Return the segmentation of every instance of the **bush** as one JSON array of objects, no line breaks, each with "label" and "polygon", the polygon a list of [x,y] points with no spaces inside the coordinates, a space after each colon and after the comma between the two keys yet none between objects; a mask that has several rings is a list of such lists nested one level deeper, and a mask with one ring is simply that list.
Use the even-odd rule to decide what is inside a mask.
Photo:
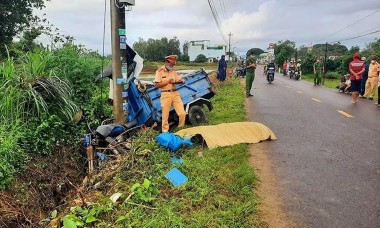
[{"label": "bush", "polygon": [[24,143],[23,148],[25,151],[44,155],[48,155],[52,154],[55,145],[59,144],[62,145],[75,145],[78,139],[83,132],[79,129],[79,126],[75,126],[74,123],[68,123],[62,120],[56,115],[52,115],[46,119],[40,120],[36,118],[29,122],[26,130],[25,131]]},{"label": "bush", "polygon": [[302,67],[302,72],[305,73],[313,73],[313,65],[316,60],[316,58],[313,54],[309,53],[306,53],[302,62],[301,69]]},{"label": "bush", "polygon": [[194,61],[194,62],[199,63],[204,63],[208,61],[206,60],[208,60],[206,56],[202,54],[201,54],[199,55],[198,55]]},{"label": "bush", "polygon": [[327,72],[326,75],[326,79],[340,79],[341,77],[341,75],[337,72]]},{"label": "bush", "polygon": [[18,131],[19,127],[10,124],[9,127],[4,125],[0,126],[0,186],[0,190],[3,190],[9,186],[13,179],[13,176],[18,172],[24,170],[28,161],[28,158],[24,152],[19,145],[19,141],[21,137],[21,133]]}]

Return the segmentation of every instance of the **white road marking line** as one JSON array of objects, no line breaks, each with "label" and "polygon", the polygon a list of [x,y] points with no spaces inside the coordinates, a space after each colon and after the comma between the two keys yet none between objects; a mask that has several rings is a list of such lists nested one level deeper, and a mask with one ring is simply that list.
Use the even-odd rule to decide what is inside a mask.
[{"label": "white road marking line", "polygon": [[319,100],[315,98],[313,98],[311,99],[317,102],[321,103],[322,101]]},{"label": "white road marking line", "polygon": [[343,111],[341,111],[337,110],[337,112],[349,118],[352,118],[353,116]]},{"label": "white road marking line", "polygon": [[304,92],[298,91],[296,92],[302,94]]},{"label": "white road marking line", "polygon": [[285,87],[290,88],[291,88],[293,87],[287,86]]}]

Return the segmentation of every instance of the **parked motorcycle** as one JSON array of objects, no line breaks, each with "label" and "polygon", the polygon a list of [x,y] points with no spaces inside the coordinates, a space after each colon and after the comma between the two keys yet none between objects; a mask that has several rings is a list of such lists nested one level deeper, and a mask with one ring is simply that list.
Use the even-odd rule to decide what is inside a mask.
[{"label": "parked motorcycle", "polygon": [[267,70],[267,79],[270,84],[271,84],[274,79],[275,72],[275,68],[271,67],[270,66]]}]

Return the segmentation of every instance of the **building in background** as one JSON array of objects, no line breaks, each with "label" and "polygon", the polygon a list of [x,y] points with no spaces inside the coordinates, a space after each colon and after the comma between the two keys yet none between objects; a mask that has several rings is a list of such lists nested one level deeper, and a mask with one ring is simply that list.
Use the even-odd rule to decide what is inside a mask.
[{"label": "building in background", "polygon": [[225,55],[226,53],[226,47],[225,45],[211,46],[209,40],[198,40],[196,41],[189,41],[187,45],[188,45],[188,51],[189,61],[194,61],[198,55],[202,54],[206,56],[209,60],[209,61],[215,59],[220,59],[221,55]]}]

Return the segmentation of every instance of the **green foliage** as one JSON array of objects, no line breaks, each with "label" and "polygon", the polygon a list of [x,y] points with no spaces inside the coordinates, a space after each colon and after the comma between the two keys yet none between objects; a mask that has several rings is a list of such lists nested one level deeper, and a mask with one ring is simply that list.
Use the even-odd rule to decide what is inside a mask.
[{"label": "green foliage", "polygon": [[316,57],[311,53],[306,53],[303,59],[302,60],[301,69],[302,67],[302,72],[305,73],[313,73],[313,64],[315,63],[316,59]]},{"label": "green foliage", "polygon": [[329,79],[340,79],[341,77],[341,75],[337,72],[327,72],[326,75],[326,77],[324,78]]},{"label": "green foliage", "polygon": [[180,55],[179,60],[179,61],[184,62],[189,62],[189,56],[187,55]]},{"label": "green foliage", "polygon": [[285,60],[289,60],[293,58],[294,58],[295,50],[295,42],[287,40],[285,41],[278,41],[275,47],[274,51],[275,57],[276,55],[275,62],[275,63],[281,67]]},{"label": "green foliage", "polygon": [[7,100],[6,105],[0,112],[5,113],[8,118],[13,118],[7,113],[12,113],[11,109],[16,108],[19,117],[26,121],[26,120],[32,116],[39,116],[48,114],[52,112],[58,112],[68,118],[72,117],[74,113],[78,110],[77,107],[69,98],[71,91],[70,85],[55,75],[52,71],[47,69],[46,65],[50,56],[48,52],[42,51],[34,53],[27,53],[20,59],[21,67],[15,69],[15,61],[9,57],[4,65],[0,66],[0,81],[3,86],[0,89],[0,94],[3,100]]},{"label": "green foliage", "polygon": [[164,61],[164,57],[170,55],[174,54],[180,56],[180,41],[175,37],[171,38],[173,39],[169,39],[165,37],[164,37],[160,39],[156,39],[156,40],[151,38],[146,41],[144,39],[140,38],[139,37],[139,41],[134,43],[133,45],[133,49],[143,58],[148,61],[158,61],[162,62]]},{"label": "green foliage", "polygon": [[247,57],[251,55],[252,54],[254,54],[256,57],[265,52],[261,49],[259,48],[252,48],[248,50],[246,54]]},{"label": "green foliage", "polygon": [[208,60],[206,56],[202,54],[199,54],[194,61],[194,62],[199,63],[204,63],[208,61],[206,60]]},{"label": "green foliage", "polygon": [[27,163],[28,159],[24,152],[21,148],[18,143],[21,137],[21,133],[19,130],[21,126],[16,123],[12,124],[4,124],[0,125],[0,186],[0,190],[3,190],[8,187],[13,179],[14,174],[24,169]]},{"label": "green foliage", "polygon": [[[77,206],[74,210],[72,214],[69,214],[64,217],[63,222],[63,227],[65,228],[80,227],[89,226],[87,225],[93,223],[98,220],[97,217],[103,214],[113,210],[112,205],[113,204],[93,204],[88,207],[89,208],[84,208]],[[107,203],[110,203],[109,199]]]},{"label": "green foliage", "polygon": [[368,60],[371,55],[376,55],[378,58],[379,60],[380,56],[380,38],[378,39],[375,40],[375,41],[368,44],[366,46],[362,53],[362,57],[363,56],[367,57]]},{"label": "green foliage", "polygon": [[329,71],[337,71],[338,67],[339,68],[341,61],[341,60],[342,59],[338,58],[333,60],[331,59],[327,59],[326,64],[326,69],[327,73]]},{"label": "green foliage", "polygon": [[9,47],[9,55],[17,59],[22,57],[28,52],[37,51],[37,48],[38,49],[42,50],[43,48],[41,44],[39,44],[35,43],[35,39],[43,33],[38,29],[36,28],[31,28],[31,30],[25,31],[24,30],[23,35],[19,42],[13,42]]},{"label": "green foliage", "polygon": [[58,144],[63,145],[75,145],[77,137],[79,137],[79,133],[83,133],[80,129],[71,122],[67,122],[61,119],[56,115],[52,115],[44,119],[36,118],[32,118],[28,123],[26,128],[24,132],[23,142],[22,147],[29,152],[41,154],[46,155],[50,155],[53,151],[54,146]]},{"label": "green foliage", "polygon": [[[108,80],[95,81],[95,76],[101,72],[102,60],[98,55],[94,55],[94,53],[79,46],[67,44],[63,48],[52,51],[52,58],[48,59],[47,68],[52,70],[65,79],[70,83],[72,91],[73,91],[70,97],[77,106],[84,110],[86,114],[90,116],[92,120],[96,119],[103,115],[110,115],[110,109],[103,105],[105,103],[107,92],[109,87]],[[103,65],[106,66],[109,60]]]},{"label": "green foliage", "polygon": [[154,200],[155,198],[153,197],[159,193],[159,190],[152,184],[150,180],[146,179],[145,178],[143,184],[137,183],[135,183],[131,188],[130,190],[133,194],[134,192],[134,197],[131,198],[137,202],[150,202]]},{"label": "green foliage", "polygon": [[341,62],[339,68],[338,66],[337,71],[340,73],[344,73],[344,74],[348,73],[349,63],[353,60],[352,57],[354,53],[359,52],[360,48],[357,46],[352,46],[349,51],[341,58]]},{"label": "green foliage", "polygon": [[30,25],[30,23],[36,21],[36,17],[32,16],[33,8],[38,9],[43,9],[45,1],[43,0],[2,0],[0,3],[0,10],[1,14],[0,19],[0,53],[2,54],[6,53],[4,50],[4,45],[11,43],[13,38],[26,27]]},{"label": "green foliage", "polygon": [[[340,56],[344,55],[348,51],[347,47],[339,43],[331,44],[328,43],[327,46],[327,50],[328,56]],[[326,44],[314,44],[312,48],[312,52],[315,56],[319,57],[323,57],[325,56]]]}]

